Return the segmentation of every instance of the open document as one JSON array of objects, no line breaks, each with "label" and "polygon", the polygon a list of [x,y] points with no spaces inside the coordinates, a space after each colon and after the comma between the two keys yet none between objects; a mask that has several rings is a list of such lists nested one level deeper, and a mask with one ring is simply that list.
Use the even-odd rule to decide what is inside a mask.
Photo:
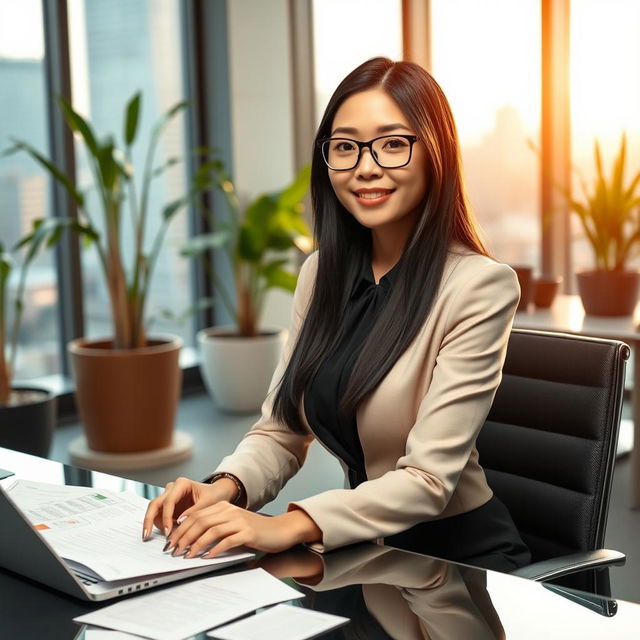
[{"label": "open document", "polygon": [[106,581],[114,581],[152,574],[169,573],[199,567],[220,565],[224,566],[250,558],[254,555],[244,549],[234,550],[211,559],[173,557],[162,551],[166,541],[162,534],[154,532],[150,541],[142,542],[141,535],[143,519],[149,500],[133,494],[112,492],[93,488],[49,484],[19,479],[5,489],[23,513],[59,555],[72,567]]}]

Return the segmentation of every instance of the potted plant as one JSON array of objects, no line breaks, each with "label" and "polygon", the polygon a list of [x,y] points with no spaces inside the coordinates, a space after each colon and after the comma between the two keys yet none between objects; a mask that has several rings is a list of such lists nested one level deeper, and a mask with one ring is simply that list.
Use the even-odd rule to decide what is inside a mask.
[{"label": "potted plant", "polygon": [[[32,232],[24,236],[9,250],[0,240],[0,446],[6,447],[44,457],[48,456],[55,426],[56,410],[55,395],[46,389],[21,386],[13,384],[21,323],[25,302],[27,275],[30,265],[42,249],[54,245],[66,223],[52,218],[35,221]],[[9,286],[11,274],[18,273],[15,294],[11,294]],[[24,253],[19,268],[13,254]]]},{"label": "potted plant", "polygon": [[[182,249],[183,255],[203,260],[228,314],[235,320],[235,325],[211,327],[200,331],[197,338],[201,353],[201,369],[206,386],[220,409],[233,412],[252,412],[258,410],[265,396],[287,334],[286,330],[259,326],[266,292],[274,287],[293,293],[298,275],[285,269],[291,249],[297,247],[307,254],[312,248],[311,233],[303,217],[303,200],[309,185],[310,166],[303,168],[292,183],[279,191],[261,195],[244,208],[240,204],[235,188],[221,162],[215,161],[205,166],[212,170],[216,183],[225,195],[228,214],[227,221],[216,223],[216,231],[193,237]],[[235,285],[235,298],[212,268],[211,251],[223,250],[230,263]],[[200,301],[200,307],[212,304],[211,300]]]},{"label": "potted plant", "polygon": [[[154,269],[168,226],[177,213],[205,186],[204,182],[192,183],[187,193],[164,207],[149,244],[149,196],[154,178],[178,160],[172,159],[160,166],[155,167],[155,152],[167,124],[186,107],[186,102],[177,103],[161,117],[152,130],[148,144],[142,178],[138,180],[131,162],[132,150],[138,131],[141,97],[138,92],[128,101],[124,112],[122,142],[119,147],[113,134],[99,140],[89,123],[64,100],[59,101],[66,122],[82,143],[88,158],[99,203],[95,210],[90,211],[85,195],[61,169],[26,142],[17,140],[10,151],[25,151],[48,171],[54,179],[64,187],[77,207],[79,222],[74,228],[97,252],[107,288],[113,326],[113,336],[96,339],[80,338],[69,344],[76,387],[76,400],[90,449],[102,452],[137,452],[164,448],[172,443],[174,420],[181,387],[181,372],[179,365],[180,337],[147,334],[146,307]],[[124,223],[133,226],[134,246],[132,255],[125,255],[122,244]]]},{"label": "potted plant", "polygon": [[640,171],[627,184],[625,180],[626,158],[626,136],[623,132],[610,177],[605,176],[599,142],[595,139],[594,150],[596,176],[589,186],[581,175],[580,182],[582,197],[578,199],[573,198],[569,190],[559,187],[572,211],[577,214],[594,255],[595,269],[577,273],[578,286],[583,305],[587,314],[599,316],[622,316],[632,314],[637,302],[640,275],[636,270],[627,270],[627,262],[634,252],[640,239]]}]

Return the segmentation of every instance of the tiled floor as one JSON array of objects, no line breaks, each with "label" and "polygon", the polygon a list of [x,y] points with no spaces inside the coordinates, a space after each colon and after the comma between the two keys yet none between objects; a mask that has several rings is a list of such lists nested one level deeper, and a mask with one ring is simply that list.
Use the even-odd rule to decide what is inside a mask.
[{"label": "tiled floor", "polygon": [[[234,446],[255,419],[254,415],[231,415],[219,413],[206,395],[200,394],[184,398],[179,409],[178,428],[192,435],[194,442],[193,456],[187,462],[168,468],[135,472],[122,472],[118,474],[158,485],[163,485],[181,475],[194,478],[204,477],[225,454],[233,450]],[[629,509],[629,461],[628,456],[619,460],[614,478],[606,541],[606,547],[624,552],[628,557],[626,566],[610,569],[613,595],[624,600],[640,601],[640,510],[633,511]],[[325,490],[342,486],[343,478],[341,470],[335,460],[320,446],[314,443],[304,468],[263,511],[274,514],[284,511],[288,502]],[[59,428],[50,457],[61,462],[69,462],[68,444],[82,432],[78,424]]]}]

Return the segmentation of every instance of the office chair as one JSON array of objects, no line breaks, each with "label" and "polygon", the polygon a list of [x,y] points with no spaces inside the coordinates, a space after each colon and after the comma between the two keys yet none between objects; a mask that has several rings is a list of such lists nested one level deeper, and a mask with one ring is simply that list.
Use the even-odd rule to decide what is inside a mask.
[{"label": "office chair", "polygon": [[518,569],[512,574],[609,596],[610,592],[608,566],[625,564],[625,554],[603,549],[621,413],[626,362],[630,354],[629,346],[620,341],[533,330],[513,329],[509,340],[502,380],[477,442],[480,460],[494,494],[507,506],[522,537],[531,550],[533,564]]}]

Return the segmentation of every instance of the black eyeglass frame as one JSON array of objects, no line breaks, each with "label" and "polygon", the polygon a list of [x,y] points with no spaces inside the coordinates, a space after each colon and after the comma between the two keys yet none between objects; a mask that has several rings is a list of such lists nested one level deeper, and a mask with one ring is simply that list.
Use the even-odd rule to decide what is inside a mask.
[{"label": "black eyeglass frame", "polygon": [[[354,139],[343,137],[332,137],[317,139],[316,144],[319,148],[324,161],[328,168],[334,171],[351,171],[357,167],[361,158],[363,148],[368,148],[372,157],[378,166],[384,169],[390,169],[401,168],[408,165],[411,162],[413,145],[420,139],[418,136],[407,134],[386,134],[388,135],[379,136],[366,142],[362,142]],[[373,143],[384,138],[401,138],[406,139],[409,143],[409,156],[407,160],[404,164],[391,166],[386,166],[380,163],[373,151],[372,146]],[[358,155],[354,165],[348,168],[338,169],[331,166],[328,161],[325,155],[324,144],[332,140],[342,140],[351,142],[357,145],[358,149]]]}]

